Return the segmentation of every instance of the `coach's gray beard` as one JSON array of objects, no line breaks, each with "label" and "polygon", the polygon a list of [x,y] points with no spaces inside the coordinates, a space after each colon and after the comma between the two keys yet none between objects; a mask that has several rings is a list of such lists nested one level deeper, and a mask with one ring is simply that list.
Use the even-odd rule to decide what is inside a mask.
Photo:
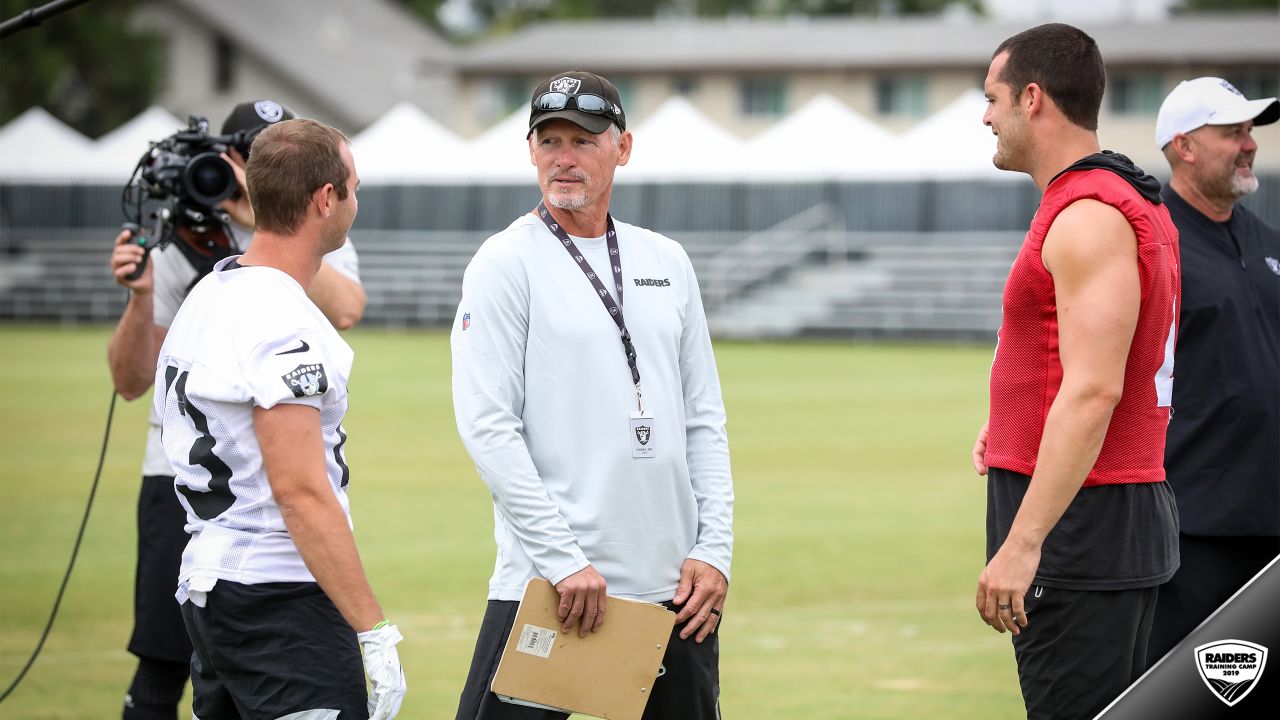
[{"label": "coach's gray beard", "polygon": [[548,182],[552,181],[559,177],[564,176],[580,181],[580,190],[576,192],[566,190],[552,186],[547,198],[551,205],[564,210],[578,210],[586,207],[589,202],[589,196],[587,189],[590,184],[590,178],[583,173],[553,169],[547,175]]},{"label": "coach's gray beard", "polygon": [[1256,192],[1259,188],[1259,182],[1257,177],[1251,174],[1247,177],[1242,177],[1234,172],[1231,179],[1230,188],[1231,192],[1236,199],[1241,199]]}]

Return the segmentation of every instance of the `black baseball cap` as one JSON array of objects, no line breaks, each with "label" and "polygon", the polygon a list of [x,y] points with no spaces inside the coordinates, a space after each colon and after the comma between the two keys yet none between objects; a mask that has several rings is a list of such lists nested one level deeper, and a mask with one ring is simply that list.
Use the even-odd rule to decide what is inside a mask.
[{"label": "black baseball cap", "polygon": [[235,106],[224,121],[221,130],[221,135],[229,135],[236,132],[257,129],[284,120],[291,120],[296,118],[295,114],[283,105],[273,100],[265,99],[241,103]]},{"label": "black baseball cap", "polygon": [[[554,119],[566,119],[594,134],[605,132],[611,123],[616,124],[620,130],[625,130],[626,122],[618,90],[609,80],[597,74],[580,70],[571,70],[554,75],[540,84],[535,90],[531,99],[531,111],[528,135],[539,125]],[[606,101],[605,108],[600,112],[585,112],[579,108],[577,98],[584,95],[596,96]],[[548,93],[563,93],[568,99],[561,109],[543,109],[539,101]]]},{"label": "black baseball cap", "polygon": [[236,144],[236,149],[247,159],[250,147],[258,132],[270,125],[283,120],[291,120],[296,118],[295,114],[283,105],[273,100],[265,99],[241,103],[235,106],[224,121],[221,130],[222,136],[240,133],[240,137]]}]

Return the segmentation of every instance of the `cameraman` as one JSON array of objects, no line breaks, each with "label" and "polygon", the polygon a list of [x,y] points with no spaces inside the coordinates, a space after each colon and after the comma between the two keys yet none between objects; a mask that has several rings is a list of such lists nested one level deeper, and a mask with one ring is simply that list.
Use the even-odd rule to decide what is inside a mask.
[{"label": "cameraman", "polygon": [[[224,122],[222,135],[240,134],[245,141],[223,155],[236,173],[239,191],[219,206],[231,217],[233,237],[228,237],[220,220],[197,226],[179,219],[174,242],[153,251],[139,278],[128,280],[144,257],[144,249],[132,241],[127,229],[118,236],[109,264],[117,283],[130,290],[130,298],[108,345],[108,359],[116,391],[128,401],[144,395],[153,383],[158,353],[185,294],[222,258],[244,250],[253,232],[253,214],[246,191],[244,168],[253,138],[266,126],[295,116],[273,100],[238,104]],[[185,514],[174,489],[174,476],[162,449],[158,419],[152,411],[147,439],[138,508],[138,557],[135,581],[135,621],[128,649],[140,660],[124,704],[124,720],[175,720],[190,668],[192,647],[174,595],[183,551],[186,545]],[[344,246],[327,255],[307,294],[337,329],[349,329],[361,319],[366,299],[358,278],[358,259],[349,238]],[[211,208],[195,208],[207,217],[217,217]]]}]

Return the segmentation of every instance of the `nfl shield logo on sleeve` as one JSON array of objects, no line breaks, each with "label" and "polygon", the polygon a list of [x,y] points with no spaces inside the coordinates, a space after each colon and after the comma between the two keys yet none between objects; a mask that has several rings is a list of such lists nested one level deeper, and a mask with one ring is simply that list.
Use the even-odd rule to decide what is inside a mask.
[{"label": "nfl shield logo on sleeve", "polygon": [[464,313],[461,326],[464,331],[468,329],[470,325],[470,313]]},{"label": "nfl shield logo on sleeve", "polygon": [[1265,668],[1267,647],[1240,640],[1223,640],[1196,647],[1194,656],[1197,668],[1202,679],[1212,692],[1228,706],[1234,706],[1252,691]]}]

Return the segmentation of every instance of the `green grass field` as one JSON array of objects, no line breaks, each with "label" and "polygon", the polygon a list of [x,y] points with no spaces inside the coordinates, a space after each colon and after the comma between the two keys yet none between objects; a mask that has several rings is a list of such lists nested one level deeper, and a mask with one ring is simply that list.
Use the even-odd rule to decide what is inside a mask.
[{"label": "green grass field", "polygon": [[[736,492],[734,573],[721,638],[722,707],[727,720],[883,718],[1014,718],[1022,712],[1010,643],[979,622],[972,597],[983,557],[984,485],[969,466],[969,448],[983,416],[991,348],[718,343],[717,350],[728,413]],[[437,333],[402,333],[368,330],[349,334],[357,353],[347,425],[353,513],[362,556],[385,609],[407,638],[400,648],[410,687],[402,718],[452,718],[481,616],[493,558],[491,504],[455,433],[450,399],[448,337]],[[63,573],[92,479],[111,389],[105,358],[107,328],[66,330],[10,326],[0,329],[0,686],[7,686],[35,645]],[[147,402],[119,403],[99,494],[78,563],[54,631],[33,671],[0,710],[0,719],[115,718],[135,661],[124,649],[131,626],[135,508]]]}]

